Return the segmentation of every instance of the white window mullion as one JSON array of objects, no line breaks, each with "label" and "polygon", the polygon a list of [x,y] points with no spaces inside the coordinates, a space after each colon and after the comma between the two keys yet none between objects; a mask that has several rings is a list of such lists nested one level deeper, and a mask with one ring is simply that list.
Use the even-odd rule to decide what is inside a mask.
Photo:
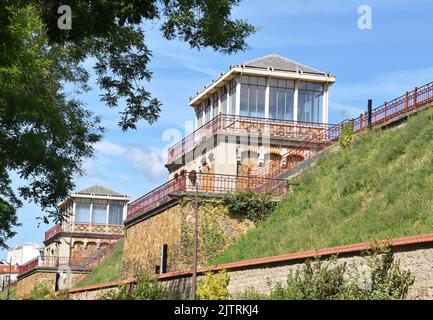
[{"label": "white window mullion", "polygon": [[266,79],[265,96],[265,105],[264,118],[269,118],[269,114],[270,98],[270,77],[267,77]]},{"label": "white window mullion", "polygon": [[299,80],[296,80],[295,82],[295,86],[293,106],[294,106],[293,111],[293,119],[294,121],[298,121],[298,95],[299,89],[298,91],[299,84]]}]

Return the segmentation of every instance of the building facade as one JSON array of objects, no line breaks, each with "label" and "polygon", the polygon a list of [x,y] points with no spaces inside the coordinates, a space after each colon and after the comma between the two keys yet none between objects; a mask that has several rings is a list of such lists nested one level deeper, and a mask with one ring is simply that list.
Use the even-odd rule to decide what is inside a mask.
[{"label": "building facade", "polygon": [[322,132],[328,128],[329,88],[335,81],[335,77],[329,73],[323,72],[277,55],[270,55],[233,66],[189,101],[195,112],[196,131],[169,149],[167,166],[171,179],[179,176],[182,172],[195,171],[205,173],[232,175],[238,176],[247,175],[248,170],[266,166],[271,161],[278,160],[282,155],[299,146],[307,139]]},{"label": "building facade", "polygon": [[46,232],[44,242],[45,246],[44,253],[45,257],[60,257],[66,259],[80,259],[91,256],[95,251],[113,243],[123,236],[123,221],[126,216],[127,205],[129,197],[99,185],[96,185],[74,193],[73,193],[58,206],[67,219]]},{"label": "building facade", "polygon": [[18,272],[18,266],[16,265],[0,264],[0,291],[3,291],[7,289],[7,286],[17,280]]},{"label": "building facade", "polygon": [[22,265],[39,256],[42,249],[43,251],[43,247],[37,244],[31,243],[25,243],[20,245],[12,247],[8,249],[7,258],[7,262],[13,265]]},{"label": "building facade", "polygon": [[[201,197],[215,198],[239,191],[270,192],[276,200],[287,192],[287,180],[283,177],[276,177],[276,173],[292,168],[296,164],[317,153],[330,143],[328,132],[328,91],[336,77],[277,55],[270,55],[233,66],[190,100],[189,104],[195,111],[196,130],[169,149],[166,166],[170,175],[170,180],[129,204],[125,225],[126,232],[122,262],[122,277],[134,276],[134,270],[144,269],[153,272],[162,262],[161,246],[166,246],[169,270],[177,270],[180,256],[187,256],[192,246],[184,245],[190,237],[188,230],[193,220],[190,208],[184,206],[181,200],[197,194]],[[212,215],[217,221],[215,225],[222,225],[225,217],[233,218],[234,225],[226,224],[227,229],[244,229],[243,226],[251,226],[250,222],[237,220],[224,212],[223,208],[214,207],[208,210],[201,207],[200,216],[208,222]],[[234,236],[241,237],[241,231]]]}]

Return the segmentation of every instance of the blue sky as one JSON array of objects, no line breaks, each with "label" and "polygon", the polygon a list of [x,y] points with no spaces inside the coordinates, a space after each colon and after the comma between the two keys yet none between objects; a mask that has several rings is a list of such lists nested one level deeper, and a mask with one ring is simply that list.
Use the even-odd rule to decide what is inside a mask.
[{"label": "blue sky", "polygon": [[[336,76],[337,82],[330,90],[330,122],[336,122],[344,118],[356,116],[365,109],[367,99],[372,98],[375,106],[400,95],[416,86],[433,81],[432,40],[433,22],[431,14],[433,8],[431,0],[382,0],[378,1],[326,0],[245,0],[233,12],[234,16],[244,18],[258,27],[258,32],[249,39],[250,50],[230,56],[207,50],[197,51],[178,41],[167,41],[162,38],[157,24],[146,24],[146,38],[153,53],[153,58],[149,67],[153,72],[153,80],[145,86],[164,103],[160,120],[152,126],[142,122],[138,130],[122,133],[117,124],[119,117],[115,110],[110,110],[99,101],[99,91],[95,88],[79,98],[94,112],[101,115],[107,131],[102,142],[97,145],[95,158],[85,162],[86,175],[75,179],[77,190],[99,183],[129,196],[134,199],[164,182],[169,175],[163,165],[167,146],[185,134],[185,124],[191,130],[193,115],[192,109],[188,105],[188,99],[218,76],[220,72],[228,70],[229,64],[236,64],[269,54],[274,53],[324,71],[329,71]],[[36,204],[26,204],[17,212],[22,226],[15,230],[19,233],[7,242],[9,246],[27,242],[42,243],[44,232],[52,226],[43,225],[38,228],[36,218],[42,213]],[[360,5],[369,5],[372,10],[372,30],[359,30],[357,23],[359,16],[357,10]],[[0,251],[0,258],[4,257],[6,251]],[[14,186],[21,182],[15,177]]]}]

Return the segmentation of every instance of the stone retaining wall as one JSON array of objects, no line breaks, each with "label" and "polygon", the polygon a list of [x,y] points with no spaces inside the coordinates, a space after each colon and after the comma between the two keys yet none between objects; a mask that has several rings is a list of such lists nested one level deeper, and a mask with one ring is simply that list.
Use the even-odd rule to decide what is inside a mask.
[{"label": "stone retaining wall", "polygon": [[[230,282],[228,288],[230,293],[234,298],[238,297],[248,289],[253,288],[259,292],[266,293],[270,290],[269,283],[277,283],[285,280],[289,271],[299,267],[308,259],[316,256],[327,257],[338,254],[337,263],[347,263],[349,270],[357,273],[367,261],[361,253],[370,248],[370,243],[356,244],[322,249],[271,257],[262,258],[199,269],[199,274],[203,276],[204,272],[226,269],[230,277]],[[387,241],[391,246],[396,258],[403,269],[410,270],[416,280],[410,289],[408,299],[433,299],[433,234],[417,236],[391,239]],[[172,294],[180,298],[187,298],[190,292],[191,269],[178,272],[172,272],[160,276],[160,280],[167,286]],[[117,287],[117,281],[109,284],[102,284],[71,290],[71,294],[74,299],[95,299],[105,290]],[[123,283],[134,283],[134,279],[123,280]]]}]

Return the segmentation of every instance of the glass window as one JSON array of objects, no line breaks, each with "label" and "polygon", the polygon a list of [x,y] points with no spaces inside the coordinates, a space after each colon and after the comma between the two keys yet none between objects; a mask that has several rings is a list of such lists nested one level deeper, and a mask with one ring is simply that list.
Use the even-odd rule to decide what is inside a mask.
[{"label": "glass window", "polygon": [[222,113],[229,114],[227,99],[227,89],[225,85],[221,90],[221,103]]},{"label": "glass window", "polygon": [[212,102],[213,108],[213,118],[217,116],[219,112],[218,107],[219,107],[219,103],[218,92],[217,92],[213,94],[213,104]]},{"label": "glass window", "polygon": [[209,122],[211,119],[211,103],[209,97],[206,101],[205,106],[205,123]]},{"label": "glass window", "polygon": [[108,223],[111,224],[122,224],[123,218],[123,208],[124,206],[122,202],[116,201],[114,201],[110,203],[109,210],[109,218]]},{"label": "glass window", "polygon": [[92,209],[92,223],[101,224],[105,224],[106,222],[107,208],[107,203],[106,201],[102,201],[94,200],[93,206]]},{"label": "glass window", "polygon": [[323,102],[323,85],[319,83],[309,82],[305,82],[301,81],[299,84],[298,101],[298,121],[315,122],[322,122]]},{"label": "glass window", "polygon": [[265,78],[257,77],[243,76],[242,79],[241,89],[240,106],[240,115],[243,116],[260,117],[264,117],[265,107],[265,85],[266,81]]},{"label": "glass window", "polygon": [[293,120],[294,100],[294,81],[289,80],[275,79],[271,79],[270,84],[270,90],[269,113],[269,119]]},{"label": "glass window", "polygon": [[228,114],[235,115],[236,113],[236,81],[234,80],[232,80],[229,85],[229,110]]},{"label": "glass window", "polygon": [[201,104],[198,108],[197,106],[196,112],[197,118],[197,128],[201,127],[203,124],[203,107]]},{"label": "glass window", "polygon": [[89,223],[90,221],[90,203],[77,202],[76,204],[75,213],[75,222],[78,223]]}]

